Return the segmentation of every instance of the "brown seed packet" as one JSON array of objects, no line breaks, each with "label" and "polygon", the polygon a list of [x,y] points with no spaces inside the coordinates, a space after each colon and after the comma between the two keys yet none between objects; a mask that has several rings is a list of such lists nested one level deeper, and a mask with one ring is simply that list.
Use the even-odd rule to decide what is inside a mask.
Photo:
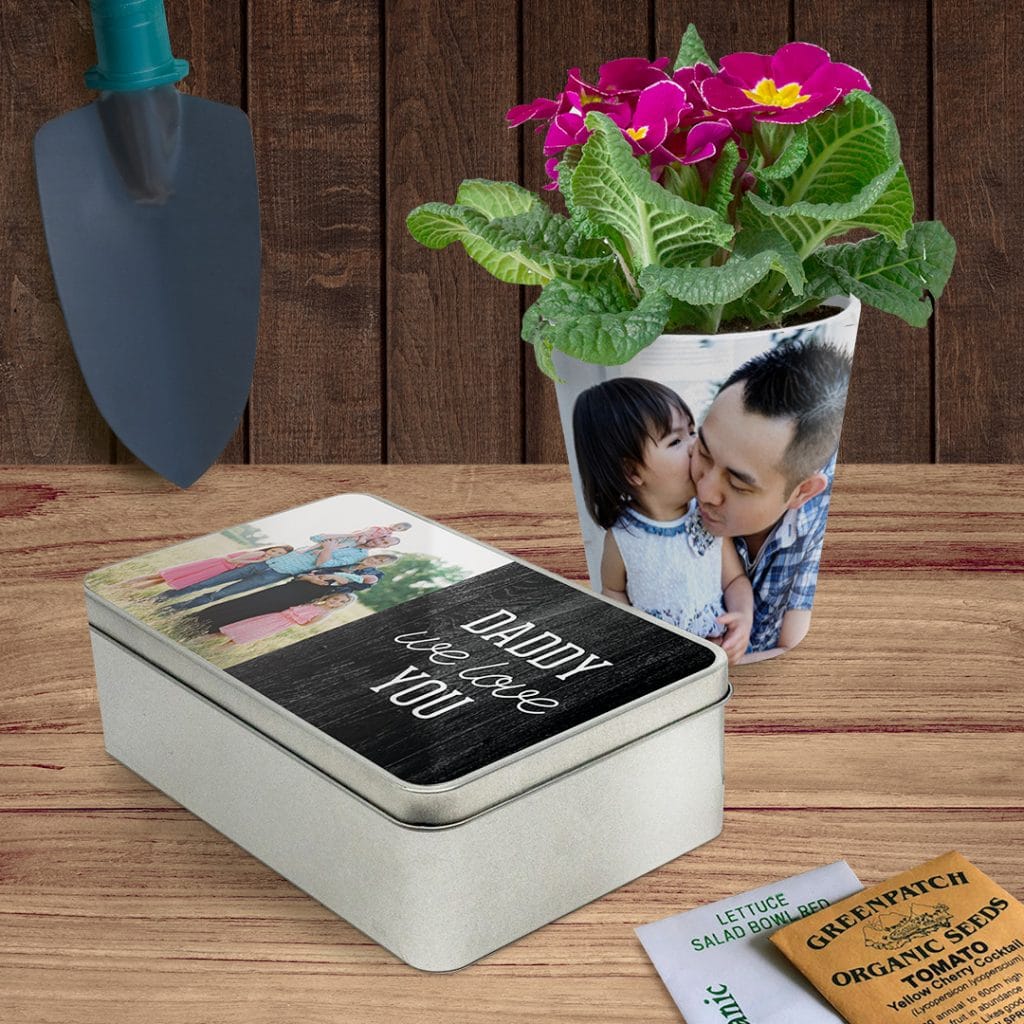
[{"label": "brown seed packet", "polygon": [[892,1021],[913,1024],[1024,1024],[1024,906],[960,854],[953,851],[782,928],[769,938],[851,1024],[885,1024]]}]

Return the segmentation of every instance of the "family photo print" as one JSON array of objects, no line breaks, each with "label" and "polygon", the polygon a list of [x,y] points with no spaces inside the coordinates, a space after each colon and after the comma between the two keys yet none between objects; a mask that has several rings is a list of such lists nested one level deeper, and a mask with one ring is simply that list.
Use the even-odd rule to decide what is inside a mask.
[{"label": "family photo print", "polygon": [[400,518],[393,508],[367,495],[346,495],[345,500],[327,499],[202,537],[91,573],[86,583],[96,593],[221,668],[227,668],[472,577],[507,561],[490,551],[450,535],[416,517]]},{"label": "family photo print", "polygon": [[[771,334],[767,348],[756,334],[672,340],[669,357],[658,341],[624,367],[568,366],[558,396],[593,588],[721,645],[733,663],[767,659],[798,645],[809,629],[852,362],[854,330],[834,331],[820,324]],[[850,305],[845,323],[855,328],[858,308]]]}]

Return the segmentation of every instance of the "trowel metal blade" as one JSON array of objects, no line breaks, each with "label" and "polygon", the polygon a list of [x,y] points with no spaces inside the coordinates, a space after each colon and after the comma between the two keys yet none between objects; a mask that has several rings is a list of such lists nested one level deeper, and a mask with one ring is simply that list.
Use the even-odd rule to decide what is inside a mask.
[{"label": "trowel metal blade", "polygon": [[214,462],[228,442],[245,407],[255,358],[259,300],[260,247],[258,198],[252,137],[248,118],[239,109],[178,93],[171,85],[138,92],[102,94],[100,100],[48,122],[35,135],[35,160],[44,226],[59,299],[84,379],[102,415],[123,443],[144,463],[182,488],[188,487]]}]

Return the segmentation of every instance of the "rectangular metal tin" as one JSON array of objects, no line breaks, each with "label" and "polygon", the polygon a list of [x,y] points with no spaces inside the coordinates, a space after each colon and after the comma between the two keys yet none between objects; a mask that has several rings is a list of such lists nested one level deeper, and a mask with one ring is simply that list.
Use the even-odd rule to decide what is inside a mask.
[{"label": "rectangular metal tin", "polygon": [[455,970],[715,837],[722,828],[724,706],[729,689],[713,703],[455,824],[415,827],[399,821],[229,711],[94,628],[91,632],[106,747],[110,754],[412,966],[429,971]]},{"label": "rectangular metal tin", "polygon": [[502,557],[585,595],[587,600],[613,606],[617,612],[631,615],[711,651],[714,659],[703,669],[462,776],[442,784],[414,785],[390,773],[272,700],[125,611],[86,586],[86,599],[90,624],[126,649],[228,712],[395,819],[409,823],[436,825],[462,821],[575,769],[707,707],[720,706],[728,690],[726,662],[720,649],[636,610],[621,605],[547,571],[381,499],[371,499]]}]

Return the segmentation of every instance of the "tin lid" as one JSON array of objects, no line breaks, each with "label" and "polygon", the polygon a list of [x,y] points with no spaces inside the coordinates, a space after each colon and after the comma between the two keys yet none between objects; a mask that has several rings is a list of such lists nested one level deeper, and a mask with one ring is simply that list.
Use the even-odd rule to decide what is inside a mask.
[{"label": "tin lid", "polygon": [[362,494],[343,494],[99,569],[85,578],[90,624],[212,700],[405,824],[453,824],[724,699],[728,691],[726,660],[718,647],[382,499]]}]

